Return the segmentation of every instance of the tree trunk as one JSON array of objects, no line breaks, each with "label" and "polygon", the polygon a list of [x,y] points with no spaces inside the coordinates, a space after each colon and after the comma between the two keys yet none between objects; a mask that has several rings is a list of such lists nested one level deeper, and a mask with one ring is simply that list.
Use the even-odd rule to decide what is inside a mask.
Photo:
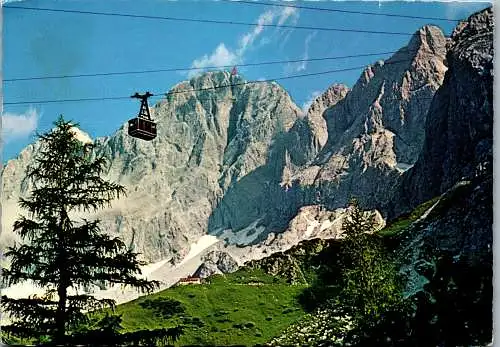
[{"label": "tree trunk", "polygon": [[59,299],[56,314],[56,322],[55,340],[56,344],[64,344],[65,336],[65,327],[67,318],[66,315],[67,289],[69,286],[68,279],[68,275],[65,267],[66,265],[67,258],[64,239],[65,237],[65,229],[67,225],[67,215],[63,206],[61,209],[61,219],[59,233],[58,257],[59,275],[59,282],[57,288]]},{"label": "tree trunk", "polygon": [[62,285],[58,287],[58,294],[59,298],[57,310],[56,315],[56,329],[55,340],[56,344],[64,344],[65,335],[66,313],[67,289],[66,285]]}]

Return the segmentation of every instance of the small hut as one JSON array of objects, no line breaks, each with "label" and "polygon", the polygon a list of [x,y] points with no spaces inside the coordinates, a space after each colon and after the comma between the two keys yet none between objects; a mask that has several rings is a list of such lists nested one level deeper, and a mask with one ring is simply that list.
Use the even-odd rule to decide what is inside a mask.
[{"label": "small hut", "polygon": [[177,283],[177,285],[181,285],[196,284],[201,284],[201,279],[200,277],[192,276],[187,276],[189,277],[181,278]]}]

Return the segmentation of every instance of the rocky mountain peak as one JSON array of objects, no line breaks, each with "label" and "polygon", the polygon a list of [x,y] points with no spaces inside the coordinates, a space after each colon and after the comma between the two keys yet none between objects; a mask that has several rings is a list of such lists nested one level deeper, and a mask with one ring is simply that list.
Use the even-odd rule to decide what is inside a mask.
[{"label": "rocky mountain peak", "polygon": [[202,73],[192,78],[188,81],[184,82],[193,88],[206,88],[221,87],[225,85],[237,84],[244,82],[244,78],[240,75],[231,75],[231,73],[227,71],[219,70],[221,71],[211,71]]},{"label": "rocky mountain peak", "polygon": [[493,36],[492,29],[494,25],[493,9],[490,7],[471,16],[466,20],[461,22],[455,29],[452,34],[449,44],[449,50],[451,53],[450,59],[454,58],[463,61],[468,61],[471,66],[481,74],[486,73],[492,73],[493,69],[493,46],[489,43]]},{"label": "rocky mountain peak", "polygon": [[[385,61],[377,61],[365,68],[353,88],[339,101],[325,110],[323,116],[326,120],[328,132],[327,142],[314,160],[308,165],[297,170],[293,176],[302,186],[321,187],[322,199],[331,209],[345,205],[351,195],[362,197],[370,208],[375,208],[382,201],[388,199],[386,188],[392,186],[401,174],[415,163],[423,145],[426,115],[434,94],[442,83],[446,69],[445,63],[446,53],[446,39],[440,29],[434,26],[425,26],[415,32],[408,44]],[[313,194],[305,194],[306,203],[312,203]]]},{"label": "rocky mountain peak", "polygon": [[442,31],[439,27],[432,25],[426,25],[421,28],[414,33],[408,45],[408,49],[412,51],[425,50],[439,54],[445,47],[446,39]]},{"label": "rocky mountain peak", "polygon": [[350,90],[346,85],[334,83],[326,91],[314,99],[307,111],[304,118],[298,120],[294,125],[289,134],[289,144],[294,147],[289,150],[293,164],[302,165],[316,156],[326,143],[328,139],[328,135],[327,124],[324,115],[325,110],[334,105],[344,98]]},{"label": "rocky mountain peak", "polygon": [[462,21],[457,25],[453,31],[451,36],[452,40],[456,43],[462,40],[470,38],[475,36],[479,34],[491,34],[491,30],[494,26],[494,20],[493,11],[492,7],[488,7],[482,11],[480,11],[467,18],[468,19]]},{"label": "rocky mountain peak", "polygon": [[401,49],[388,60],[384,64],[396,64],[401,63],[404,65],[410,63],[412,67],[408,72],[423,73],[434,72],[441,80],[433,81],[438,84],[442,84],[442,77],[446,71],[445,58],[447,50],[447,40],[442,31],[439,27],[432,25],[425,25],[414,33],[407,46]]},{"label": "rocky mountain peak", "polygon": [[318,116],[322,116],[325,109],[335,104],[346,96],[350,89],[346,86],[342,84],[335,83],[329,87],[326,91],[316,98],[311,104],[307,112],[306,117],[312,118],[316,120]]}]

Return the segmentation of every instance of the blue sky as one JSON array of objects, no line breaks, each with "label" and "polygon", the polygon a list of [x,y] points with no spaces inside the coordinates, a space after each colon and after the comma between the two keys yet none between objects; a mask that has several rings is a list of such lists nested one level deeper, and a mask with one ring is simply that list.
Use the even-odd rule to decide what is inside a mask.
[{"label": "blue sky", "polygon": [[[2,73],[3,79],[57,75],[63,75],[238,64],[268,61],[341,56],[395,51],[408,43],[410,35],[388,35],[293,29],[280,27],[244,26],[171,21],[9,9],[3,8],[3,42]],[[80,123],[82,129],[93,137],[110,135],[138,111],[138,101],[131,99],[45,104],[34,102],[42,100],[128,96],[137,92],[165,93],[174,85],[191,77],[194,73],[180,72],[163,72],[146,74],[3,82],[3,102],[35,101],[25,105],[4,105],[2,117],[3,161],[13,158],[27,145],[34,141],[34,131],[48,131],[59,114]],[[7,5],[117,13],[206,19],[284,25],[344,28],[412,33],[425,24],[437,24],[448,36],[456,24],[452,22],[409,19],[316,11],[283,7],[228,3],[223,1],[109,0],[10,1]],[[326,8],[447,18],[465,18],[473,12],[487,7],[489,3],[425,2],[397,2],[311,1],[288,3]],[[362,66],[387,58],[388,54],[376,56],[303,63],[241,67],[238,72],[248,80],[266,79]],[[334,83],[344,83],[351,87],[360,76],[360,70],[279,81],[299,107]]]}]

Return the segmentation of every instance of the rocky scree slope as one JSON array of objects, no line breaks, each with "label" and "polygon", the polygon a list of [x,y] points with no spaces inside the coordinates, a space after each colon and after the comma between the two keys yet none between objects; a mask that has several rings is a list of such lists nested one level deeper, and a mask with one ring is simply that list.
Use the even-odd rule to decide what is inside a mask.
[{"label": "rocky scree slope", "polygon": [[[213,274],[234,272],[240,266],[246,266],[253,261],[257,263],[261,260],[266,262],[270,259],[278,258],[293,247],[305,241],[318,239],[323,240],[327,239],[336,240],[343,238],[342,224],[346,214],[346,208],[340,208],[333,211],[329,211],[317,205],[303,206],[297,214],[289,223],[286,229],[279,233],[269,233],[260,243],[243,246],[225,239],[207,250],[207,256],[203,256],[201,266],[192,274],[207,277]],[[374,215],[377,229],[383,228],[386,222],[378,211],[373,210],[365,212]],[[268,272],[273,276],[279,272]],[[238,233],[232,237],[238,238]],[[236,267],[230,264],[239,264]]]}]

